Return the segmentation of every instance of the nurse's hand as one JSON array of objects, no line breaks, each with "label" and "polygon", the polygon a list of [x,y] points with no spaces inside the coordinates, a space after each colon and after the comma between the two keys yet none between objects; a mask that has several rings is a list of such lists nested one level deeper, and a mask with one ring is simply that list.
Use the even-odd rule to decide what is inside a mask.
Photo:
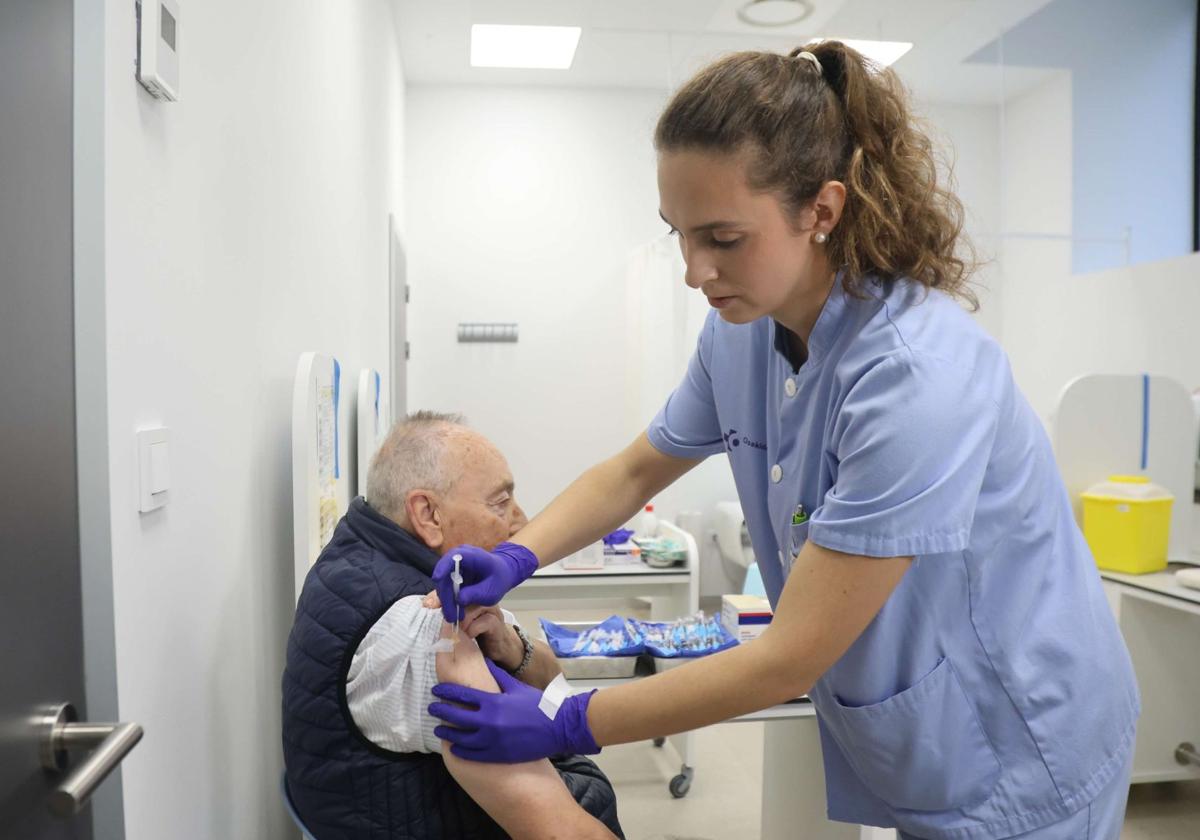
[{"label": "nurse's hand", "polygon": [[587,707],[594,691],[567,697],[552,721],[538,708],[543,692],[526,685],[489,661],[488,666],[502,693],[494,694],[451,683],[440,683],[433,688],[433,694],[449,703],[435,702],[429,706],[429,713],[448,723],[434,729],[435,736],[452,744],[451,752],[460,758],[488,762],[517,763],[563,754],[594,754],[600,752],[587,723]]},{"label": "nurse's hand", "polygon": [[[476,604],[488,606],[497,604],[508,591],[532,575],[538,568],[538,560],[531,550],[521,545],[506,542],[500,544],[491,552],[475,546],[466,545],[453,548],[440,559],[435,568],[432,577],[441,602],[444,619],[452,623],[463,618],[465,606]],[[460,571],[463,579],[456,605],[451,577],[454,570],[453,556],[461,555]]]}]

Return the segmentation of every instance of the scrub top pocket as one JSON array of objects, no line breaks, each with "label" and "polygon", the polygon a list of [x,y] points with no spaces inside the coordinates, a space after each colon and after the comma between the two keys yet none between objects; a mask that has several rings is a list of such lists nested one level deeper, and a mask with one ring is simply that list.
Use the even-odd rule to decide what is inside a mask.
[{"label": "scrub top pocket", "polygon": [[1002,768],[948,659],[942,658],[930,673],[908,689],[878,703],[860,707],[844,706],[835,694],[834,721],[837,739],[856,773],[875,794],[894,808],[922,811],[937,811],[969,807],[985,800],[997,782]]},{"label": "scrub top pocket", "polygon": [[807,540],[810,521],[788,525],[788,539],[785,544],[787,548],[784,559],[785,563],[785,571],[789,574],[795,562],[797,556]]}]

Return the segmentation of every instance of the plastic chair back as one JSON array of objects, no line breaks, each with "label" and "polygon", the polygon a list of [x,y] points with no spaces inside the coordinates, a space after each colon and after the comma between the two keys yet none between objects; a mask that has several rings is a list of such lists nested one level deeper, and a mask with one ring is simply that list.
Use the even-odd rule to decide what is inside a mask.
[{"label": "plastic chair back", "polygon": [[304,840],[317,840],[304,824],[293,803],[288,789],[285,771],[281,776],[280,784],[283,801],[287,812],[296,826],[301,832]]}]

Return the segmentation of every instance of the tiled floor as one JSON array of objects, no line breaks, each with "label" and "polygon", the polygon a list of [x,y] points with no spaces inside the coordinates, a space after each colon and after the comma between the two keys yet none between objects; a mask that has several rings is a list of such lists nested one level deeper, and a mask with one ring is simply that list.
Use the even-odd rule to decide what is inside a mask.
[{"label": "tiled floor", "polygon": [[1137,785],[1133,786],[1127,808],[1122,840],[1197,840],[1200,836],[1200,780],[1186,782]]},{"label": "tiled floor", "polygon": [[667,783],[679,770],[677,753],[669,747],[657,748],[648,742],[606,748],[596,760],[613,782],[617,794],[618,810],[628,840],[665,840],[669,838],[755,838],[759,837],[762,763],[762,723],[738,723],[710,727],[693,734],[693,760],[696,772],[688,795],[680,800],[671,796]]}]

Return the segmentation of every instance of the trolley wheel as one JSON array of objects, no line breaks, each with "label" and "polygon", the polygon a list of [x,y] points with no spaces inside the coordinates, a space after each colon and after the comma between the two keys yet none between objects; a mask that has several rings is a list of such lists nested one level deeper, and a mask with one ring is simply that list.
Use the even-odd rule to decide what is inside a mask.
[{"label": "trolley wheel", "polygon": [[655,737],[652,742],[654,746],[660,748],[664,745],[666,740],[665,737]]},{"label": "trolley wheel", "polygon": [[685,765],[681,769],[681,773],[672,778],[669,784],[669,790],[673,798],[682,798],[686,796],[690,789],[691,782],[694,774],[694,769]]}]

